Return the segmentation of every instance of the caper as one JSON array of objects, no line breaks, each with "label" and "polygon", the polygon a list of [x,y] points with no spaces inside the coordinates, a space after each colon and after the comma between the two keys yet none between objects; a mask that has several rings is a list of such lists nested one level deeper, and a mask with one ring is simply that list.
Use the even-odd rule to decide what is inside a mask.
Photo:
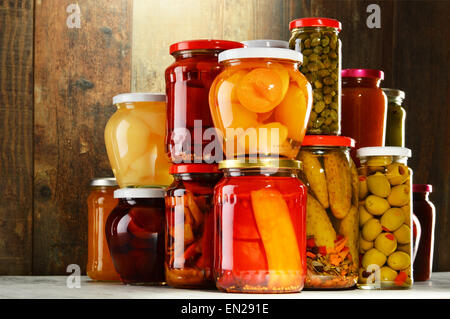
[{"label": "caper", "polygon": [[332,87],[328,86],[324,86],[323,89],[323,93],[326,94],[330,94],[332,91],[333,90]]},{"label": "caper", "polygon": [[311,42],[311,46],[314,47],[318,46],[320,43],[320,38],[318,37],[314,37],[316,38],[312,38]]},{"label": "caper", "polygon": [[325,103],[322,101],[317,102],[314,106],[314,108],[315,112],[320,113],[322,112],[325,107]]},{"label": "caper", "polygon": [[314,85],[316,88],[321,88],[323,86],[321,82],[320,81],[316,81],[315,80]]},{"label": "caper", "polygon": [[321,132],[324,134],[329,134],[331,131],[329,126],[330,125],[326,123],[326,119],[325,121],[325,125],[322,125],[321,128]]},{"label": "caper", "polygon": [[310,121],[314,121],[317,117],[317,114],[313,109],[310,114]]},{"label": "caper", "polygon": [[330,38],[327,36],[324,36],[324,37],[321,41],[322,48],[323,47],[329,46],[328,45],[330,42]]},{"label": "caper", "polygon": [[337,58],[337,54],[333,51],[331,51],[328,55],[328,57],[332,59],[336,59]]},{"label": "caper", "polygon": [[314,62],[312,61],[316,62],[320,60],[319,56],[316,54],[311,54],[308,58],[310,62]]},{"label": "caper", "polygon": [[331,74],[330,73],[328,70],[320,70],[318,73],[319,76],[321,77],[325,77]]},{"label": "caper", "polygon": [[327,117],[325,121],[326,122],[324,122],[327,127],[328,129],[328,127],[333,121],[334,120],[330,117]]},{"label": "caper", "polygon": [[324,47],[322,52],[325,54],[328,54],[330,52],[330,48],[331,47],[328,46]]},{"label": "caper", "polygon": [[308,56],[312,54],[313,52],[313,50],[311,49],[306,49],[302,51],[302,53],[304,56]]},{"label": "caper", "polygon": [[303,45],[307,48],[310,48],[311,46],[311,40],[310,39],[306,39],[303,43],[305,44]]},{"label": "caper", "polygon": [[338,117],[337,113],[333,108],[330,112],[330,117],[334,120],[332,121],[337,121]]},{"label": "caper", "polygon": [[319,69],[319,65],[315,62],[310,62],[307,67],[308,67],[308,70],[312,72],[318,71]]},{"label": "caper", "polygon": [[330,95],[325,95],[324,98],[324,100],[326,104],[330,104],[332,101],[332,96]]},{"label": "caper", "polygon": [[333,110],[337,110],[338,108],[338,103],[333,101],[334,102],[330,103],[330,105]]},{"label": "caper", "polygon": [[317,54],[321,54],[323,50],[323,47],[319,46],[316,46],[313,51],[313,52]]}]

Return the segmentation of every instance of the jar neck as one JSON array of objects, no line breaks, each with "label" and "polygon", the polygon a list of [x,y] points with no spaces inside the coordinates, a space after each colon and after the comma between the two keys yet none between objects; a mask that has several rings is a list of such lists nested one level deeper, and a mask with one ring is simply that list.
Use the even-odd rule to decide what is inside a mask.
[{"label": "jar neck", "polygon": [[280,64],[284,66],[289,68],[298,69],[299,65],[299,62],[291,60],[284,59],[268,58],[243,58],[239,59],[235,58],[237,59],[232,59],[221,62],[225,67],[237,66],[243,63],[249,63],[254,62],[267,63],[267,65],[274,64],[272,63]]},{"label": "jar neck", "polygon": [[175,59],[177,61],[184,59],[195,57],[213,57],[217,58],[220,52],[224,51],[223,50],[211,49],[201,49],[197,50],[186,50],[173,52],[172,55]]},{"label": "jar neck", "polygon": [[292,177],[297,178],[297,170],[293,169],[281,168],[226,168],[228,169],[223,169],[224,177],[231,177],[254,176],[278,177]]},{"label": "jar neck", "polygon": [[429,199],[429,193],[427,192],[413,192],[413,200],[418,201],[428,201]]},{"label": "jar neck", "polygon": [[298,27],[291,30],[291,33],[311,32],[322,32],[320,31],[332,32],[336,34],[337,35],[339,34],[339,30],[337,28],[322,26],[324,27]]},{"label": "jar neck", "polygon": [[162,201],[164,202],[164,198],[120,198],[119,201],[120,205],[131,206],[139,205],[146,206],[159,206],[158,203]]},{"label": "jar neck", "polygon": [[368,156],[366,157],[361,157],[360,160],[361,165],[365,165],[366,167],[369,163],[370,165],[368,166],[383,166],[388,165],[392,163],[398,163],[402,164],[407,165],[407,161],[408,157],[392,156]]},{"label": "jar neck", "polygon": [[398,106],[402,106],[403,99],[400,97],[391,97],[387,96],[388,98],[388,103],[397,105]]},{"label": "jar neck", "polygon": [[381,79],[377,78],[357,77],[342,77],[342,87],[359,87],[376,88],[380,88]]}]

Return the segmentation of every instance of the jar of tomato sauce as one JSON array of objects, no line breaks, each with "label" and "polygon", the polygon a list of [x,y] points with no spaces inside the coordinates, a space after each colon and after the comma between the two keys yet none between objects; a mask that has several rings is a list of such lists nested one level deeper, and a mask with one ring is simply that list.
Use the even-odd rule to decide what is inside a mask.
[{"label": "jar of tomato sauce", "polygon": [[214,238],[214,214],[213,197],[214,187],[221,178],[222,174],[216,164],[175,164],[169,169],[175,180],[166,192],[166,218],[167,222],[166,237],[165,272],[168,285],[180,288],[197,288],[214,286],[213,270]]},{"label": "jar of tomato sauce", "polygon": [[256,156],[263,157],[278,156],[295,159],[306,131],[306,127],[311,109],[312,97],[311,86],[298,68],[303,56],[299,52],[282,48],[253,47],[228,50],[219,54],[219,60],[224,66],[223,72],[217,76],[211,87],[209,94],[211,112],[215,127],[223,134],[223,149],[227,159],[248,156]]},{"label": "jar of tomato sauce", "polygon": [[380,87],[380,82],[384,79],[384,75],[383,71],[370,69],[345,69],[341,71],[342,77],[342,135],[355,139],[356,143],[356,147],[351,153],[353,160],[359,165],[359,161],[356,156],[356,149],[364,147],[373,147],[384,146],[387,111],[387,97]]},{"label": "jar of tomato sauce", "polygon": [[87,199],[88,211],[88,257],[86,271],[87,275],[93,280],[106,281],[116,281],[121,280],[114,267],[109,250],[105,234],[105,227],[106,221],[112,210],[116,207],[118,200],[114,198],[114,192],[118,187],[117,183],[115,178],[93,178],[90,183],[91,191]]},{"label": "jar of tomato sauce", "polygon": [[281,159],[261,159],[253,162],[241,160],[227,160],[219,163],[219,167],[224,173],[224,177],[215,187],[214,198],[216,226],[215,235],[215,264],[214,271],[217,289],[227,292],[262,293],[276,293],[299,292],[303,289],[306,273],[306,187],[297,177],[297,172],[301,167],[301,161]]},{"label": "jar of tomato sauce", "polygon": [[166,69],[165,74],[167,101],[167,119],[165,143],[168,156],[175,163],[201,163],[205,160],[209,162],[210,158],[216,154],[204,153],[204,147],[211,142],[211,134],[207,133],[210,138],[204,137],[205,131],[213,126],[208,103],[208,92],[214,79],[222,69],[218,62],[218,54],[224,50],[235,48],[243,48],[243,43],[223,40],[191,40],[175,43],[170,46],[170,54],[175,58],[175,62]]}]

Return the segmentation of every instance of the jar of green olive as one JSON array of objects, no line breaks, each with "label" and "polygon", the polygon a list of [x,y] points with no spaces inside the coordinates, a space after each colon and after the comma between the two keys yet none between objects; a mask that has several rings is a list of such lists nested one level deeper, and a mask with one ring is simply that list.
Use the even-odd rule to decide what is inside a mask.
[{"label": "jar of green olive", "polygon": [[299,69],[306,77],[313,87],[313,106],[308,125],[307,134],[330,135],[340,135],[341,101],[340,103],[341,87],[341,42],[339,38],[339,33],[342,27],[340,22],[336,20],[327,18],[301,18],[290,22],[291,37],[289,43],[289,48],[303,53],[303,63]]},{"label": "jar of green olive", "polygon": [[412,171],[407,165],[407,159],[411,156],[411,152],[408,148],[396,147],[365,147],[357,150],[357,155],[360,160],[361,166],[358,171],[359,175],[359,216],[360,238],[359,246],[360,252],[360,264],[358,284],[358,288],[365,289],[384,289],[407,288],[411,287],[413,283],[413,272],[412,263],[414,259],[413,247],[417,247],[418,239],[413,244],[413,231],[415,227],[420,234],[420,224],[414,217],[412,213]]},{"label": "jar of green olive", "polygon": [[386,125],[385,146],[394,146],[405,147],[405,126],[406,112],[404,108],[402,107],[402,103],[405,97],[405,92],[395,89],[386,88],[382,88],[388,99],[388,105]]}]

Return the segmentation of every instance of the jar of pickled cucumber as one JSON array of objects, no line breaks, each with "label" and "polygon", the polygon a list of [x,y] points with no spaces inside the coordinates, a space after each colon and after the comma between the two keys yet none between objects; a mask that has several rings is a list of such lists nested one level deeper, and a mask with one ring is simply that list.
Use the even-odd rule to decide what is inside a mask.
[{"label": "jar of pickled cucumber", "polygon": [[394,146],[405,147],[405,126],[406,112],[402,105],[402,103],[405,97],[405,92],[395,89],[386,88],[382,88],[388,99],[388,104],[386,124],[385,146]]},{"label": "jar of pickled cucumber", "polygon": [[313,87],[313,108],[309,120],[307,134],[330,135],[340,135],[341,104],[340,100],[341,92],[341,42],[339,38],[339,33],[342,28],[341,23],[337,20],[326,18],[301,18],[290,22],[291,37],[289,43],[290,48],[303,53],[303,63],[300,70],[306,77]]},{"label": "jar of pickled cucumber", "polygon": [[409,288],[413,285],[412,262],[412,241],[413,235],[412,228],[412,171],[407,165],[407,159],[411,156],[411,152],[408,148],[394,147],[365,147],[356,151],[361,163],[359,170],[360,187],[359,192],[360,258],[361,262],[359,272],[358,287],[364,289],[387,288]]},{"label": "jar of pickled cucumber", "polygon": [[303,162],[303,170],[299,172],[299,177],[308,187],[306,228],[307,242],[307,273],[305,288],[326,289],[350,288],[356,285],[358,277],[359,261],[359,225],[358,202],[359,182],[357,169],[350,155],[350,149],[356,144],[353,139],[341,136],[305,135],[298,158]]},{"label": "jar of pickled cucumber", "polygon": [[165,94],[157,93],[127,93],[114,96],[113,102],[117,107],[117,111],[112,115],[107,124],[104,131],[106,149],[111,166],[120,188],[137,186],[164,187],[170,185],[173,179],[169,172],[170,161],[165,152],[164,144],[166,113]]}]

